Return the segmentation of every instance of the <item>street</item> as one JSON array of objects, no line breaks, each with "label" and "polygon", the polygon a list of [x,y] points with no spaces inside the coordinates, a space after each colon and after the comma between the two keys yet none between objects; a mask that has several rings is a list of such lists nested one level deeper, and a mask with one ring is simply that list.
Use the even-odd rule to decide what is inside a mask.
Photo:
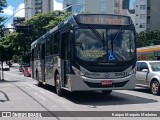
[{"label": "street", "polygon": [[[10,71],[4,71],[4,75],[5,81],[0,82],[0,112],[7,111],[20,111],[25,112],[42,111],[42,113],[37,117],[45,117],[45,119],[65,119],[67,116],[67,119],[103,119],[112,119],[116,120],[120,117],[114,117],[110,115],[103,115],[96,116],[96,112],[91,112],[91,117],[93,118],[89,118],[90,116],[86,111],[100,111],[105,111],[116,111],[116,113],[123,111],[129,112],[130,111],[159,111],[160,109],[160,96],[151,95],[150,91],[142,88],[138,88],[134,91],[130,90],[122,90],[120,91],[116,90],[112,92],[110,96],[104,95],[99,92],[100,91],[94,92],[75,92],[71,93],[66,91],[66,96],[62,97],[57,96],[55,92],[54,87],[50,86],[45,86],[44,88],[38,87],[36,81],[29,77],[24,77],[22,73],[18,71],[18,67],[11,67]],[[147,117],[138,117],[141,119],[150,119]],[[85,112],[75,112],[77,111],[83,111]],[[125,117],[125,119],[129,119],[129,117]],[[83,116],[82,113],[87,113]],[[158,119],[158,116],[153,118]],[[73,111],[67,113],[66,111]],[[46,114],[44,111],[47,111]]]}]

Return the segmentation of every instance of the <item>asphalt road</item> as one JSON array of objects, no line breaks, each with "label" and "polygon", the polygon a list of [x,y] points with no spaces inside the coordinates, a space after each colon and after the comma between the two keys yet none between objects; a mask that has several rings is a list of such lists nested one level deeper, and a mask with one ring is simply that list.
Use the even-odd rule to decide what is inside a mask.
[{"label": "asphalt road", "polygon": [[[20,119],[20,117],[28,117],[26,116],[33,117],[34,115],[37,117],[44,117],[40,119],[56,120],[71,119],[75,120],[76,119],[99,120],[110,119],[114,120],[121,119],[120,116],[127,120],[130,119],[136,120],[134,118],[142,120],[159,119],[159,117],[154,117],[158,114],[160,117],[160,96],[155,96],[151,94],[149,90],[138,88],[134,91],[130,90],[122,90],[118,91],[118,90],[113,91],[111,95],[109,96],[101,94],[99,91],[95,92],[72,92],[74,93],[66,92],[66,97],[60,97],[55,94],[55,88],[51,86],[46,86],[43,88],[37,86],[37,82],[29,77],[24,77],[22,73],[18,71],[18,67],[12,67],[10,71],[4,71],[5,82],[0,82],[0,116],[2,116],[2,112],[11,111],[12,117],[20,116],[15,120]],[[17,112],[18,110],[19,114],[13,114]],[[5,117],[6,113],[4,113],[3,117]],[[142,117],[145,113],[146,117]],[[38,120],[41,118],[33,118]]]}]

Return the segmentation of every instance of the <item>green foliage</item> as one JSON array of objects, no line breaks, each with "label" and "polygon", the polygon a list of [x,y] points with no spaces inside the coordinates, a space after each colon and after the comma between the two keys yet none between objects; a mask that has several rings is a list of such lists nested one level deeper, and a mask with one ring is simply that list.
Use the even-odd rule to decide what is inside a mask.
[{"label": "green foliage", "polygon": [[20,56],[15,55],[14,54],[12,59],[14,63],[18,63],[20,58],[18,57]]},{"label": "green foliage", "polygon": [[70,15],[71,15],[71,13],[67,13],[60,11],[53,11],[55,12],[48,13],[44,13],[38,14],[34,16],[30,19],[25,22],[27,26],[28,25],[33,25],[34,27],[33,33],[35,33],[31,35],[31,40],[32,38],[31,42],[32,42],[37,39],[49,30],[57,25],[59,24],[57,23],[59,23],[65,19]]},{"label": "green foliage", "polygon": [[7,4],[6,0],[0,0],[0,13],[3,13],[3,7],[6,7],[7,5]]},{"label": "green foliage", "polygon": [[[7,3],[6,0],[0,0],[0,13],[3,13],[3,8],[6,7],[7,7]],[[1,22],[2,22],[6,19],[2,16],[0,16],[0,23],[1,25]],[[0,27],[1,28],[4,26],[0,25]]]},{"label": "green foliage", "polygon": [[151,45],[153,46],[154,45],[160,45],[160,31],[156,30],[152,31],[145,31],[141,32],[138,34],[137,35],[137,45],[138,49],[140,47],[152,46]]}]

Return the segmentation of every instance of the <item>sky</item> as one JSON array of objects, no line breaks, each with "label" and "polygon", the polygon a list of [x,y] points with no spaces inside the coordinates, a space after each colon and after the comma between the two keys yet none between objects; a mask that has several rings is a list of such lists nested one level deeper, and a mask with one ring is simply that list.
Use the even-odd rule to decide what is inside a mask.
[{"label": "sky", "polygon": [[135,4],[133,4],[135,0],[130,0],[130,8],[133,9],[133,5]]},{"label": "sky", "polygon": [[[17,14],[14,15],[14,17],[24,17],[25,15],[25,11],[23,10],[26,10],[21,8],[24,8],[24,0],[6,0],[8,5],[6,6],[8,7],[4,8],[4,12],[3,14],[5,17],[10,18],[5,24],[5,25],[7,28],[11,28],[12,27],[11,25],[13,22],[13,17],[11,19],[10,17],[14,14],[12,13],[15,13]],[[54,10],[62,10],[62,1],[64,0],[54,0]],[[133,7],[133,2],[136,0],[131,0],[131,4],[130,5],[132,9]],[[21,9],[23,9],[17,12],[17,13],[15,12],[20,9]]]},{"label": "sky", "polygon": [[[6,0],[7,2],[7,6],[8,7],[4,8],[4,13],[2,15],[8,18],[11,18],[8,20],[9,21],[5,23],[5,25],[7,28],[11,28],[12,27],[11,25],[13,22],[13,17],[11,17],[15,12],[16,14],[13,16],[16,17],[24,17],[25,15],[25,9],[24,9],[21,8],[24,8],[24,0]],[[54,5],[55,10],[61,10],[62,8],[62,4],[61,4],[63,0],[55,0]],[[18,11],[17,14],[16,11],[20,9],[21,9],[23,10]]]}]

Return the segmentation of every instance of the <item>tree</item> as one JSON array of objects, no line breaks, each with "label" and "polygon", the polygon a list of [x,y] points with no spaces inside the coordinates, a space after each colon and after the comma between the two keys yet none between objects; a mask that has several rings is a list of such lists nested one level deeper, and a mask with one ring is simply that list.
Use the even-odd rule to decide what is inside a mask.
[{"label": "tree", "polygon": [[152,31],[145,31],[141,32],[138,34],[137,35],[137,47],[142,47],[154,45],[160,45],[160,31],[156,30]]},{"label": "tree", "polygon": [[37,39],[49,30],[57,25],[59,24],[57,23],[59,23],[65,19],[70,15],[72,14],[70,13],[59,11],[53,11],[55,12],[48,13],[44,13],[38,14],[34,16],[30,19],[25,22],[26,25],[31,25],[35,26],[33,28],[33,33],[35,34],[30,35],[32,40],[31,42],[32,42]]},{"label": "tree", "polygon": [[[1,25],[1,23],[6,19],[2,16],[0,16],[0,38],[0,40],[2,36],[3,38],[3,32],[2,27],[3,29],[4,25]],[[0,13],[3,13],[3,7],[6,7],[7,5],[7,4],[6,0],[0,0]],[[0,58],[2,61],[3,57],[3,50],[4,48],[1,44],[0,47]]]},{"label": "tree", "polygon": [[[6,0],[0,0],[0,13],[3,13],[3,7],[6,7],[7,5],[7,4]],[[0,16],[0,24],[6,19],[2,16]],[[3,27],[1,24],[0,29]]]}]

